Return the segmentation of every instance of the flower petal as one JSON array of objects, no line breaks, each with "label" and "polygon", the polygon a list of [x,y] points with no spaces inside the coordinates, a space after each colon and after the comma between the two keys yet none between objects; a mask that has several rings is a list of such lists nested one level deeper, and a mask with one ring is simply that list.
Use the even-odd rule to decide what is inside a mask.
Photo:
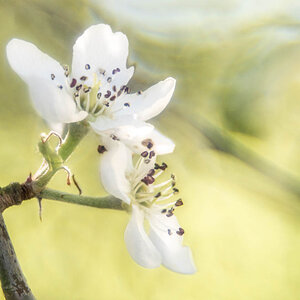
[{"label": "flower petal", "polygon": [[49,56],[42,52],[34,45],[23,40],[13,39],[7,44],[7,55],[9,63],[15,72],[28,84],[30,93],[34,106],[37,111],[46,121],[54,123],[67,123],[79,121],[83,119],[88,115],[84,112],[77,112],[76,106],[72,98],[66,89],[64,71],[58,62]]},{"label": "flower petal", "polygon": [[[136,114],[140,120],[147,120],[152,118],[159,114],[166,107],[170,100],[173,94],[175,88],[176,82],[175,78],[170,77],[162,81],[161,81],[140,94],[138,93],[125,95],[116,103],[115,110],[119,110],[116,114],[122,115],[127,114]],[[125,109],[121,109],[125,103],[129,103],[130,106]]]},{"label": "flower petal", "polygon": [[134,260],[140,265],[146,268],[155,268],[160,266],[161,262],[161,256],[147,235],[144,229],[144,212],[134,205],[132,207],[132,215],[130,221],[127,226],[125,232],[124,237],[127,248],[129,253]]},{"label": "flower petal", "polygon": [[135,119],[134,116],[129,115],[123,116],[119,116],[118,118],[112,119],[108,117],[102,115],[97,118],[95,122],[90,122],[91,127],[93,128],[96,133],[107,136],[114,135],[117,139],[122,141],[125,140],[131,140],[138,136],[143,134],[147,134],[153,130],[153,126],[144,122],[140,120]]},{"label": "flower petal", "polygon": [[116,141],[110,141],[110,146],[108,143],[104,143],[108,151],[104,152],[100,164],[100,175],[102,184],[105,190],[110,194],[122,200],[128,204],[130,204],[130,200],[129,196],[131,189],[130,184],[126,177],[126,172],[130,166],[131,160],[131,153],[123,144]]},{"label": "flower petal", "polygon": [[[182,246],[183,237],[176,233],[180,227],[178,222],[175,216],[168,217],[158,211],[153,213],[149,216],[150,230],[149,236],[151,240],[162,256],[162,264],[167,268],[175,272],[186,274],[192,274],[197,271],[195,266],[190,248],[186,246]],[[170,229],[170,234],[168,233],[168,229]]]},{"label": "flower petal", "polygon": [[[106,73],[106,79],[111,76],[112,80],[111,85],[116,85],[118,89],[122,85],[126,85],[132,76],[134,71],[133,67],[127,69],[126,64],[128,53],[128,41],[126,36],[120,32],[113,33],[109,25],[101,24],[90,26],[79,38],[78,38],[73,48],[72,76],[79,78],[83,76],[89,77],[88,78],[92,84],[94,73],[101,78],[100,70]],[[121,71],[114,72],[117,68]]]},{"label": "flower petal", "polygon": [[100,164],[100,175],[102,184],[105,190],[112,195],[124,201],[125,203],[130,204],[130,199],[129,195],[131,191],[131,186],[129,182],[126,177],[126,174],[132,166],[132,155],[128,148],[118,141],[114,141],[109,138],[107,139],[102,139],[107,150],[107,151],[102,154],[102,158]]},{"label": "flower petal", "polygon": [[[141,132],[141,134],[137,134],[134,138],[128,139],[123,139],[123,142],[134,152],[139,154],[145,151],[154,151],[156,155],[162,155],[166,154],[171,153],[174,151],[175,145],[173,141],[160,133],[158,130],[155,129],[149,132],[150,133]],[[153,145],[152,149],[147,148],[147,144],[146,141],[150,140]]]}]

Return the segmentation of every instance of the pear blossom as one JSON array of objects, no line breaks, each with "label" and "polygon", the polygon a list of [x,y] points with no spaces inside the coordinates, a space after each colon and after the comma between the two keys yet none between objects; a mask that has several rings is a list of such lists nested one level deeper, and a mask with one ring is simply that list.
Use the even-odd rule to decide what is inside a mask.
[{"label": "pear blossom", "polygon": [[173,142],[155,130],[153,126],[144,122],[157,115],[164,109],[169,102],[175,89],[176,80],[170,77],[154,85],[145,91],[131,94],[127,85],[134,72],[134,67],[127,68],[128,46],[127,36],[120,32],[113,33],[109,25],[99,24],[90,27],[78,38],[73,48],[72,69],[67,65],[62,66],[54,59],[44,53],[31,43],[18,39],[12,39],[7,46],[7,56],[12,69],[27,83],[33,104],[38,113],[55,129],[66,123],[77,122],[86,119],[97,133],[125,143],[135,152],[145,148],[142,143],[146,139],[152,139],[156,144],[163,143],[169,143],[170,149],[174,148]]},{"label": "pear blossom", "polygon": [[[127,248],[132,258],[140,265],[146,268],[155,268],[160,266],[161,264],[172,271],[185,274],[194,274],[196,270],[190,248],[182,245],[184,230],[179,224],[174,214],[175,209],[183,205],[181,198],[171,201],[179,191],[175,186],[175,176],[173,175],[168,179],[161,183],[157,183],[160,177],[168,167],[164,162],[160,165],[155,162],[155,156],[151,156],[151,152],[144,151],[134,165],[132,159],[132,152],[122,143],[110,144],[109,150],[104,152],[100,165],[100,174],[103,185],[107,192],[122,200],[126,203],[131,205],[131,218],[126,228],[124,237]],[[144,225],[145,221],[149,223],[150,230],[147,235]]]}]

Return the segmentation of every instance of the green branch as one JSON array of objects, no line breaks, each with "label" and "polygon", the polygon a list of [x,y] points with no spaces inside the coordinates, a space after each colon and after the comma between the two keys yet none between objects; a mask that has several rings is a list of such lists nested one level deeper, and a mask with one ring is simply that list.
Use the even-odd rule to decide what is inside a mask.
[{"label": "green branch", "polygon": [[114,209],[119,210],[128,210],[128,206],[123,201],[112,196],[100,197],[92,197],[88,196],[76,195],[54,190],[46,188],[38,195],[43,199],[54,200],[62,202],[70,203],[87,206],[98,208]]}]

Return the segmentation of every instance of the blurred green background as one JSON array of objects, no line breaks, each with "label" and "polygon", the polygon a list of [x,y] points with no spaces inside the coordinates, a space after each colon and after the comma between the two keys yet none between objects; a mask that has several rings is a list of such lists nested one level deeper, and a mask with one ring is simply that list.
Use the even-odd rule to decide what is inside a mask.
[{"label": "blurred green background", "polygon": [[[12,181],[22,181],[39,167],[41,159],[36,147],[41,132],[48,132],[47,127],[31,107],[26,86],[9,67],[5,55],[5,46],[11,38],[16,37],[30,41],[62,63],[71,63],[72,45],[83,30],[92,24],[104,22],[127,35],[130,43],[129,63],[135,65],[136,72],[130,86],[135,90],[147,87],[159,80],[171,75],[177,79],[176,94],[165,112],[151,122],[175,141],[177,146],[175,153],[163,158],[177,176],[185,206],[176,213],[185,232],[185,243],[191,246],[199,272],[192,276],[177,275],[162,267],[154,270],[143,269],[132,261],[125,247],[123,235],[129,217],[125,212],[103,210],[43,200],[43,222],[39,221],[37,201],[31,200],[5,211],[4,216],[20,262],[29,284],[37,298],[45,300],[60,299],[109,299],[177,300],[181,299],[230,300],[291,300],[300,299],[300,118],[300,1],[278,0],[268,1],[232,0],[140,1],[0,0],[0,94],[0,141],[0,185],[4,186]],[[97,137],[91,132],[68,162],[86,195],[105,195],[98,178]],[[50,187],[76,193],[76,188],[66,186],[65,174],[61,173],[51,182]]]}]

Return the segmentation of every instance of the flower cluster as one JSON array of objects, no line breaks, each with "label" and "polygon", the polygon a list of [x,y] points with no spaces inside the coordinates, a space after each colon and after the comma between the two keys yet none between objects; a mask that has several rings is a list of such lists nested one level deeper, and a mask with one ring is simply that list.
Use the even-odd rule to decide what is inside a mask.
[{"label": "flower cluster", "polygon": [[[173,142],[158,131],[146,121],[158,115],[168,104],[174,91],[176,80],[170,77],[143,91],[132,93],[127,85],[133,74],[134,67],[127,68],[128,44],[127,36],[119,32],[114,33],[108,25],[100,24],[89,27],[77,40],[73,48],[73,59],[71,68],[67,65],[62,66],[55,60],[41,51],[31,43],[17,39],[11,40],[7,46],[7,56],[12,69],[27,83],[33,104],[38,113],[44,118],[52,129],[60,133],[64,124],[85,121],[101,137],[101,145],[98,150],[102,155],[100,170],[102,184],[109,193],[130,205],[131,219],[125,231],[125,243],[130,254],[137,263],[147,268],[155,268],[162,264],[173,271],[190,274],[196,271],[190,249],[182,244],[184,232],[173,213],[176,208],[183,205],[183,201],[175,196],[178,192],[174,175],[162,182],[158,182],[167,167],[165,163],[157,164],[157,156],[173,152],[175,146]],[[147,221],[150,229],[147,235],[144,225]]]}]

